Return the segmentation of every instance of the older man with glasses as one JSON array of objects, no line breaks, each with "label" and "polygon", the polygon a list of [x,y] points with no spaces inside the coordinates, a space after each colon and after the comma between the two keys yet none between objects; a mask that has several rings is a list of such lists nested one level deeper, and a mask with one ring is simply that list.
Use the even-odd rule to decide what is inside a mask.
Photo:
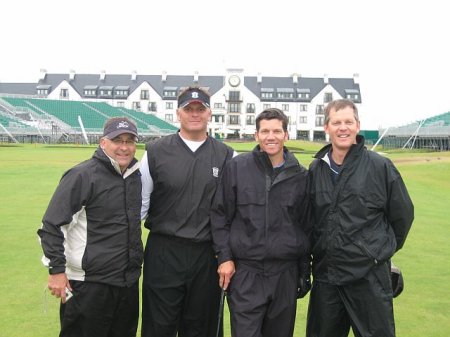
[{"label": "older man with glasses", "polygon": [[139,281],[143,256],[140,221],[141,197],[141,183],[138,161],[134,158],[138,133],[135,123],[126,117],[115,117],[106,122],[100,144],[92,158],[77,165],[65,172],[49,204],[38,233],[44,254],[43,261],[49,271],[48,288],[54,296],[61,299],[60,317],[61,329],[60,336],[86,337],[90,336],[127,337],[136,336],[139,314]]}]

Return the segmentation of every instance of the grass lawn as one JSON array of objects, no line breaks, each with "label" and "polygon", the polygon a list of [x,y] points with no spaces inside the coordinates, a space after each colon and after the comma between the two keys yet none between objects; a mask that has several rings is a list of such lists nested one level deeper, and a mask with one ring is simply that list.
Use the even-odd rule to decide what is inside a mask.
[{"label": "grass lawn", "polygon": [[[69,146],[19,145],[15,146],[0,146],[0,227],[2,231],[0,238],[0,337],[41,337],[57,336],[59,331],[58,300],[45,293],[47,272],[40,262],[42,254],[36,232],[51,196],[63,172],[77,163],[90,157],[96,147]],[[395,263],[401,267],[405,280],[405,289],[402,295],[394,301],[398,337],[450,337],[450,265],[449,224],[448,217],[450,205],[450,153],[433,153],[402,151],[388,151],[385,155],[393,159],[403,176],[415,205],[416,217],[409,237],[403,249],[394,258]],[[294,151],[302,164],[307,167],[319,145],[305,142],[290,141],[286,144]],[[304,336],[307,302],[307,298],[299,300],[295,336]],[[236,151],[249,151],[256,143],[232,143]],[[225,309],[225,337],[230,336],[228,313]],[[137,158],[143,155],[143,146],[139,146]],[[148,231],[144,230],[145,238]]]}]

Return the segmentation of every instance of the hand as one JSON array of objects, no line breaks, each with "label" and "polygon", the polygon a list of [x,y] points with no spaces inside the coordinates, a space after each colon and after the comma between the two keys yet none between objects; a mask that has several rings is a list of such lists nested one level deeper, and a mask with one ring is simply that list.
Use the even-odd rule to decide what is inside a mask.
[{"label": "hand", "polygon": [[66,286],[71,292],[72,290],[69,281],[65,273],[61,273],[57,274],[53,274],[49,275],[48,280],[48,288],[51,292],[52,295],[58,298],[61,298],[62,303],[66,303]]},{"label": "hand", "polygon": [[297,299],[305,297],[310,290],[311,288],[311,284],[310,275],[301,275],[298,280],[297,287]]},{"label": "hand", "polygon": [[218,268],[219,280],[219,285],[221,289],[226,290],[235,272],[235,267],[234,263],[232,260],[221,263]]}]

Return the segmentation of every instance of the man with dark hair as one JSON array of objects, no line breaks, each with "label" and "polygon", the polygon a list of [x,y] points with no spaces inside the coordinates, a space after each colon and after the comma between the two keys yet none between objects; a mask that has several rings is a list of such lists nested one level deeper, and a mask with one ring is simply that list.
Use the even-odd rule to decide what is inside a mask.
[{"label": "man with dark hair", "polygon": [[218,257],[219,266],[218,270],[220,287],[227,290],[231,319],[232,337],[291,337],[293,333],[297,305],[296,300],[306,295],[309,290],[310,235],[311,225],[309,214],[307,187],[307,171],[283,145],[288,138],[287,128],[288,120],[281,110],[272,108],[264,111],[257,116],[255,138],[259,143],[252,152],[235,157],[226,167],[216,194],[211,216],[212,231],[215,250]]},{"label": "man with dark hair", "polygon": [[145,249],[143,283],[142,337],[173,337],[177,335],[187,337],[214,337],[216,333],[220,294],[217,272],[217,260],[213,251],[210,224],[210,208],[216,188],[226,162],[232,158],[234,151],[229,147],[207,135],[207,124],[211,116],[209,94],[200,88],[190,86],[179,95],[177,115],[180,126],[179,132],[162,138],[153,143],[147,144],[141,167],[143,188],[142,194],[143,200],[142,217],[146,218],[145,225],[150,231]]},{"label": "man with dark hair", "polygon": [[329,103],[325,111],[325,132],[329,135],[331,144],[327,145],[318,152],[310,167],[312,205],[315,218],[313,237],[313,253],[312,272],[314,280],[311,293],[308,314],[307,337],[346,337],[351,326],[356,337],[395,337],[390,261],[395,252],[402,248],[413,221],[414,215],[413,205],[400,174],[390,160],[366,149],[364,145],[364,138],[358,135],[360,125],[357,108],[351,100],[341,99]]},{"label": "man with dark hair", "polygon": [[92,158],[68,170],[63,176],[49,204],[38,233],[44,253],[43,262],[49,268],[48,287],[52,295],[61,298],[60,318],[61,324],[61,337],[136,337],[139,314],[139,280],[143,256],[143,247],[141,239],[140,211],[141,205],[141,181],[137,161],[134,157],[136,151],[137,131],[136,125],[126,117],[115,117],[106,122],[100,144]]}]

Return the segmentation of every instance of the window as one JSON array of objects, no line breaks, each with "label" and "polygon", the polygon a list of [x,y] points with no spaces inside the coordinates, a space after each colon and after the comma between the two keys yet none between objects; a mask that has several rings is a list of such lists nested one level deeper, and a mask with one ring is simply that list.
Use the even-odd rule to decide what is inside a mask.
[{"label": "window", "polygon": [[173,115],[171,114],[165,114],[165,121],[168,122],[173,122]]},{"label": "window", "polygon": [[304,112],[308,110],[308,105],[306,104],[300,104],[300,111],[303,111]]},{"label": "window", "polygon": [[277,92],[277,98],[282,99],[293,99],[294,94],[291,92]]},{"label": "window", "polygon": [[94,89],[85,89],[84,91],[84,95],[87,96],[96,96],[96,90]]},{"label": "window", "polygon": [[303,100],[308,100],[310,97],[310,89],[304,88],[298,88],[297,91],[297,95],[298,99]]},{"label": "window", "polygon": [[261,98],[264,99],[272,99],[273,97],[273,93],[271,92],[262,92],[261,94]]},{"label": "window", "polygon": [[324,124],[324,117],[322,116],[317,116],[316,119],[315,125],[318,126],[323,126]]},{"label": "window", "polygon": [[177,97],[177,90],[175,89],[164,89],[163,94],[164,97]]},{"label": "window", "polygon": [[224,121],[224,116],[222,115],[213,115],[212,117],[212,121],[216,123],[223,123]]},{"label": "window", "polygon": [[307,116],[300,116],[299,119],[299,123],[302,124],[307,124]]},{"label": "window", "polygon": [[263,110],[265,110],[271,108],[271,104],[263,104]]},{"label": "window", "polygon": [[141,92],[140,96],[141,100],[148,100],[149,98],[149,91],[147,90],[141,90]]},{"label": "window", "polygon": [[357,101],[359,100],[359,91],[356,89],[346,89],[345,92],[346,93],[345,97],[350,100]]},{"label": "window", "polygon": [[139,111],[141,110],[141,105],[139,101],[135,101],[137,102],[133,102],[132,105],[132,109]]},{"label": "window", "polygon": [[240,123],[240,116],[235,115],[231,115],[227,117],[229,117],[229,125],[239,125]]},{"label": "window", "polygon": [[357,94],[348,94],[347,93],[346,98],[350,100],[355,101],[359,100],[359,95]]},{"label": "window", "polygon": [[115,92],[115,97],[127,97],[128,95],[128,90],[126,90],[116,89]]},{"label": "window", "polygon": [[173,109],[173,102],[166,102],[166,109]]},{"label": "window", "polygon": [[229,91],[229,101],[231,101],[235,102],[240,101],[240,91]]},{"label": "window", "polygon": [[233,113],[240,113],[240,104],[238,103],[229,103],[228,106],[228,112]]},{"label": "window", "polygon": [[261,88],[261,99],[273,99],[274,97],[274,89],[272,88]]},{"label": "window", "polygon": [[332,93],[325,93],[324,96],[324,103],[328,103],[332,101],[333,100],[333,96]]},{"label": "window", "polygon": [[69,98],[69,93],[68,89],[61,89],[60,92],[60,97],[61,99],[68,98]]},{"label": "window", "polygon": [[155,112],[157,111],[157,106],[156,102],[149,102],[148,105],[148,111]]},{"label": "window", "polygon": [[316,114],[324,114],[324,105],[316,105]]},{"label": "window", "polygon": [[117,107],[122,107],[122,109],[125,105],[125,102],[123,101],[118,101],[117,103]]},{"label": "window", "polygon": [[222,103],[214,103],[214,108],[217,109],[223,109],[224,108]]},{"label": "window", "polygon": [[282,110],[285,111],[289,111],[289,105],[287,104],[282,104]]},{"label": "window", "polygon": [[83,90],[84,97],[85,96],[92,97],[96,97],[97,95],[97,89],[98,87],[94,85],[86,85]]},{"label": "window", "polygon": [[255,116],[253,115],[247,115],[246,118],[246,125],[255,125]]},{"label": "window", "polygon": [[101,96],[110,96],[112,95],[112,91],[110,90],[101,90],[100,93]]},{"label": "window", "polygon": [[246,112],[249,113],[255,113],[255,104],[253,103],[247,103]]},{"label": "window", "polygon": [[50,91],[51,87],[51,85],[39,85],[36,87],[37,93],[37,94],[41,96],[44,95],[48,95]]},{"label": "window", "polygon": [[309,93],[299,93],[298,96],[298,98],[305,99],[309,99]]},{"label": "window", "polygon": [[100,87],[99,95],[103,97],[112,97],[113,87],[107,86],[109,87]]}]

